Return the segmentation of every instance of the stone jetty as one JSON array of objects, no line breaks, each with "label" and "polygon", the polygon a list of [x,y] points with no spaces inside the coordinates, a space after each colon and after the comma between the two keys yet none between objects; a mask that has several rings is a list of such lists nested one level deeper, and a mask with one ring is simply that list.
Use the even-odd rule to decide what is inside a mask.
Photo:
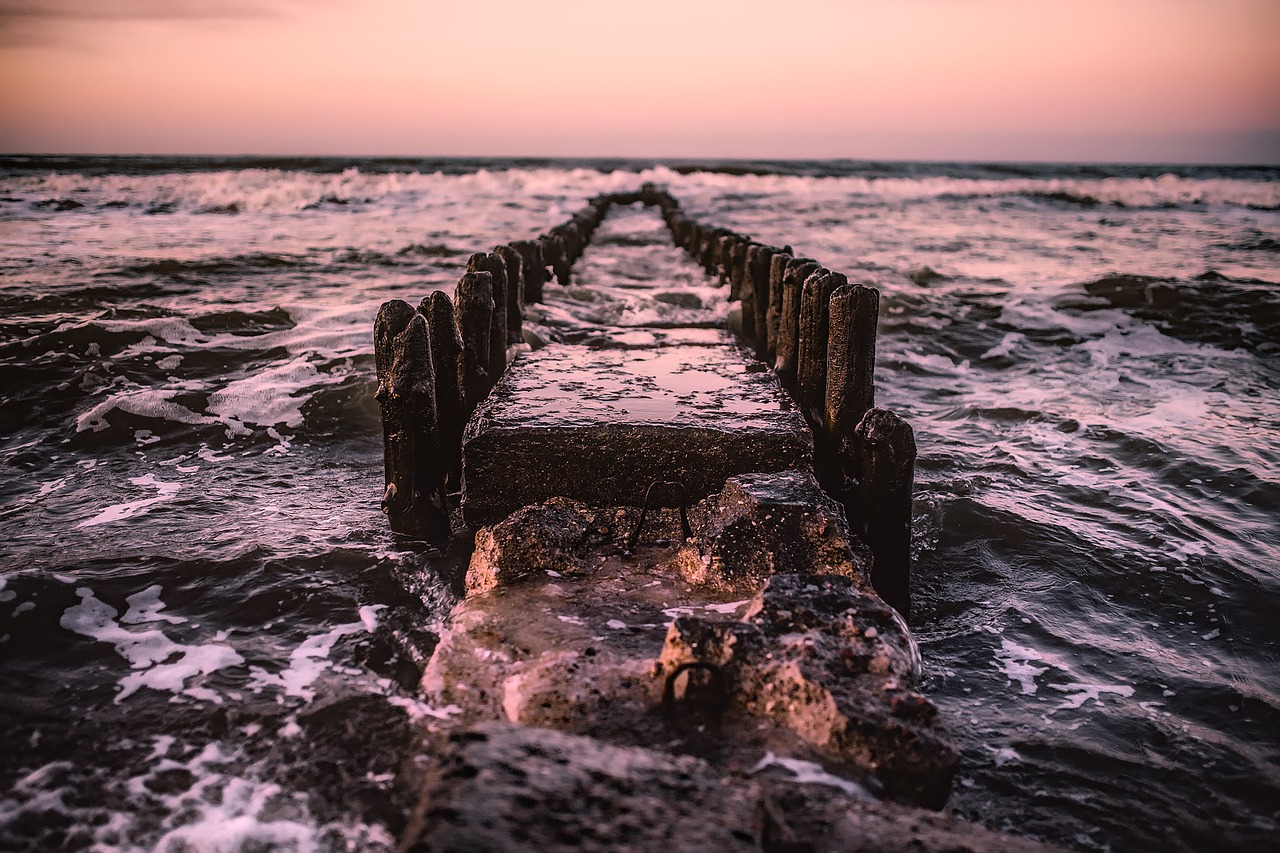
[{"label": "stone jetty", "polygon": [[[394,532],[444,545],[451,537],[475,542],[456,603],[420,679],[421,700],[431,709],[420,731],[421,794],[400,849],[431,851],[602,850],[1042,850],[1042,846],[941,815],[960,757],[943,720],[919,687],[921,660],[909,630],[913,435],[905,420],[876,406],[873,380],[877,291],[791,252],[694,219],[665,191],[648,184],[635,192],[600,196],[544,236],[473,255],[452,299],[437,291],[415,309],[400,300],[385,304],[374,327],[386,446],[384,507]],[[685,254],[682,274],[700,279],[697,289],[655,276],[610,294],[583,281],[575,267],[611,209],[642,206],[663,223],[671,243],[639,250]],[[707,320],[724,315],[704,303],[731,302],[729,329]]]}]

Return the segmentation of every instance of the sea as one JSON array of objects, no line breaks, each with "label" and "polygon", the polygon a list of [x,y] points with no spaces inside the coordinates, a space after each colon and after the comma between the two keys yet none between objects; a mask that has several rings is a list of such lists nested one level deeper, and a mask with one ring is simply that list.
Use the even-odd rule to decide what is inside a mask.
[{"label": "sea", "polygon": [[[964,751],[948,811],[995,828],[1081,851],[1280,849],[1280,167],[869,162],[2,156],[0,160],[0,850],[319,851],[392,849],[416,798],[406,744],[417,721],[450,713],[421,702],[414,681],[453,600],[451,580],[466,547],[441,552],[392,536],[382,513],[381,427],[374,392],[372,321],[382,301],[452,291],[471,253],[547,231],[600,192],[667,186],[690,215],[802,253],[882,290],[876,402],[905,416],[916,430],[914,623],[931,695]],[[599,254],[592,274],[643,275],[641,238],[615,264]],[[596,253],[629,248],[618,234]],[[686,282],[714,288],[692,265]]]}]

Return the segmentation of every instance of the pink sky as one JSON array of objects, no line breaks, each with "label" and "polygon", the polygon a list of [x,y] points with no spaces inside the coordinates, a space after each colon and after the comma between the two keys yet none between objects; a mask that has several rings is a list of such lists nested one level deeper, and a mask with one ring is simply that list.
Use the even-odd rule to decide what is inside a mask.
[{"label": "pink sky", "polygon": [[135,153],[853,158],[1280,162],[1280,0],[789,0],[785,2],[658,0],[627,4],[597,0],[434,2],[430,0],[0,0],[0,151],[15,153]]}]

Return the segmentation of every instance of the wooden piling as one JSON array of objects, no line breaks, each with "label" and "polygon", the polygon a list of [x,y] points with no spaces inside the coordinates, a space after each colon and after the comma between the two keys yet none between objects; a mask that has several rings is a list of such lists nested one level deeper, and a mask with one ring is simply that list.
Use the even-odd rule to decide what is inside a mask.
[{"label": "wooden piling", "polygon": [[829,305],[832,293],[847,282],[845,276],[819,268],[808,277],[802,286],[797,359],[797,401],[801,411],[812,428],[818,431],[823,429],[826,396],[829,328]]},{"label": "wooden piling", "polygon": [[581,232],[575,222],[571,220],[553,229],[554,233],[562,240],[564,248],[564,255],[567,266],[572,266],[580,256],[583,245]]},{"label": "wooden piling", "polygon": [[441,453],[448,484],[454,490],[460,488],[461,462],[461,440],[465,424],[463,391],[460,376],[460,358],[462,350],[462,339],[455,316],[453,303],[445,292],[437,290],[420,302],[418,312],[427,318],[435,380],[436,413]]},{"label": "wooden piling", "polygon": [[809,258],[793,258],[788,261],[783,275],[775,367],[780,383],[794,396],[796,392],[800,304],[802,290],[805,279],[820,266],[817,261]]},{"label": "wooden piling", "polygon": [[[744,300],[746,256],[751,242],[745,238],[737,237],[728,248],[727,261],[727,272],[730,284],[730,299]],[[754,304],[749,309],[753,320],[748,336],[753,333],[754,321]],[[744,303],[743,310],[745,319],[748,310]]]},{"label": "wooden piling", "polygon": [[491,386],[497,382],[506,366],[507,332],[507,288],[506,265],[502,257],[494,253],[476,253],[471,256],[468,263],[468,272],[488,272],[492,278],[492,295],[494,307],[490,320],[488,359],[486,371]]},{"label": "wooden piling", "polygon": [[445,496],[445,475],[439,437],[435,403],[435,379],[427,320],[399,299],[383,304],[375,323],[375,362],[378,373],[378,387],[375,396],[380,405],[384,430],[384,464],[385,488],[382,505],[394,532],[440,544],[449,541],[450,521]]},{"label": "wooden piling", "polygon": [[[714,273],[718,276],[722,284],[731,284],[730,273],[730,257],[733,247],[737,241],[736,235],[722,231],[717,238],[713,252]],[[737,298],[731,287],[729,298],[731,301]]]},{"label": "wooden piling", "polygon": [[[856,440],[855,431],[864,414],[874,406],[874,376],[879,294],[876,289],[858,284],[847,284],[837,289],[831,296],[827,360],[827,376],[823,425],[842,459],[854,459]],[[849,476],[856,476],[856,471],[846,471]]]},{"label": "wooden piling", "polygon": [[567,256],[564,240],[559,234],[551,233],[543,237],[543,254],[547,265],[551,267],[553,273],[558,283],[563,286],[567,286],[570,282],[570,262]]},{"label": "wooden piling", "polygon": [[522,327],[523,311],[522,307],[525,302],[525,286],[523,272],[523,262],[521,253],[511,245],[498,245],[493,251],[501,257],[505,264],[507,291],[506,338],[508,346],[523,342],[523,331]]},{"label": "wooden piling", "polygon": [[460,373],[464,403],[464,421],[468,418],[478,404],[486,395],[492,384],[488,373],[490,344],[491,315],[495,309],[493,297],[492,275],[486,271],[466,273],[460,280],[455,293],[454,310],[462,341],[462,348]]},{"label": "wooden piling", "polygon": [[[764,358],[767,351],[767,315],[769,303],[769,266],[774,251],[771,247],[753,243],[748,247],[744,270],[744,293],[750,291],[752,301],[751,316],[754,324],[750,332],[752,345],[758,357]],[[744,327],[747,314],[744,304]]]},{"label": "wooden piling", "polygon": [[522,277],[524,285],[523,301],[529,303],[541,303],[543,298],[543,289],[546,279],[546,265],[543,255],[543,243],[539,240],[525,240],[510,244],[520,252],[522,263]]},{"label": "wooden piling", "polygon": [[872,584],[878,594],[910,624],[912,497],[914,463],[916,452],[913,430],[907,422],[888,410],[871,408],[856,429],[859,447],[860,472],[856,497],[856,507],[850,518],[873,554]]},{"label": "wooden piling", "polygon": [[742,260],[739,275],[738,291],[741,302],[742,336],[745,343],[755,351],[757,347],[756,326],[757,328],[756,309],[757,302],[755,295],[754,281],[749,273],[749,260],[755,257],[754,250],[759,247],[757,243],[742,244]]},{"label": "wooden piling", "polygon": [[718,273],[718,252],[719,240],[723,233],[722,229],[706,227],[702,231],[700,238],[699,252],[698,259],[707,274],[713,276]]},{"label": "wooden piling", "polygon": [[778,337],[781,320],[783,297],[783,280],[787,263],[792,259],[791,253],[781,252],[774,254],[770,262],[769,282],[768,286],[769,300],[766,312],[766,361],[772,365],[776,358]]}]

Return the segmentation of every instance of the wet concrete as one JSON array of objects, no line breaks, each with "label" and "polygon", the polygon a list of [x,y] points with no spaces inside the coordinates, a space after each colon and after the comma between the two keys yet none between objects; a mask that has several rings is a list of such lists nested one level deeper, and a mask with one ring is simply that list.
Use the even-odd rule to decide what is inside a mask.
[{"label": "wet concrete", "polygon": [[458,852],[616,851],[817,853],[821,851],[857,851],[869,853],[989,851],[993,853],[1045,853],[1050,847],[1005,835],[945,815],[864,800],[852,785],[808,764],[770,756],[743,772],[728,772],[696,757],[672,755],[653,748],[611,746],[590,738],[492,722],[455,735],[443,746],[441,766],[429,782],[420,804],[411,851]]},{"label": "wet concrete", "polygon": [[[719,489],[734,474],[804,468],[811,464],[812,435],[769,373],[725,336],[710,345],[668,344],[655,331],[636,331],[606,337],[601,348],[556,343],[519,357],[469,422],[463,441],[464,516],[469,524],[481,525],[500,520],[521,507],[561,495],[599,506],[641,505],[649,485],[658,479],[683,482],[687,501],[694,502]],[[655,345],[642,345],[652,335]]]}]

